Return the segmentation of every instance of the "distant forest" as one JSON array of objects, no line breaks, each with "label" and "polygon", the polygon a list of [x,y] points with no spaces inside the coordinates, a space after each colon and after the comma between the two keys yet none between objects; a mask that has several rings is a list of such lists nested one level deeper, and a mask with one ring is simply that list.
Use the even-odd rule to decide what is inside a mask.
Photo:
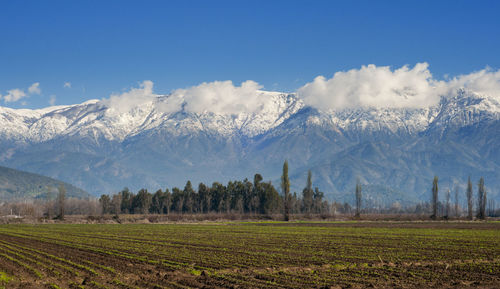
[{"label": "distant forest", "polygon": [[[230,181],[226,185],[216,182],[210,186],[200,183],[196,191],[189,180],[183,189],[175,187],[170,190],[158,190],[153,194],[144,189],[140,189],[135,195],[126,188],[120,192],[111,196],[107,195],[102,195],[99,200],[104,214],[159,214],[182,213],[190,214],[205,213],[237,213],[264,214],[268,215],[281,213],[284,208],[284,198],[270,182],[262,182],[263,178],[260,174],[256,174],[252,182],[247,179],[240,181]],[[307,184],[300,197],[295,193],[289,197],[290,213],[326,214],[330,212],[330,203],[324,199],[324,193],[317,188],[313,189],[309,176]],[[344,205],[338,208],[344,211]],[[348,204],[347,210],[351,209]]]}]

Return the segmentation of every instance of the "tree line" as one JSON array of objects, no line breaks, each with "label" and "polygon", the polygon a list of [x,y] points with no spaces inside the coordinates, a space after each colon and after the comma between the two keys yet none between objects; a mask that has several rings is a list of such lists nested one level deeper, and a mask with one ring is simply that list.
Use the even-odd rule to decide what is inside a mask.
[{"label": "tree line", "polygon": [[[337,212],[350,214],[353,208],[348,204],[330,203],[324,199],[324,193],[316,187],[313,189],[311,170],[307,174],[306,184],[300,195],[290,192],[290,183],[288,175],[288,162],[284,161],[281,179],[281,195],[271,182],[264,182],[261,174],[254,174],[253,182],[246,179],[242,181],[230,181],[225,185],[215,181],[211,186],[200,182],[196,190],[189,179],[183,188],[174,187],[170,192],[169,188],[152,193],[143,188],[135,194],[126,188],[116,194],[110,195],[103,194],[99,200],[103,214],[197,214],[220,213],[257,214],[267,215],[282,214],[285,220],[290,220],[290,214],[329,214]],[[433,178],[431,202],[416,205],[413,209],[407,208],[406,213],[420,213],[431,210],[431,219],[443,218],[448,219],[451,215],[452,206],[450,189],[446,192],[445,203],[440,202],[438,195],[439,189],[437,176]],[[485,219],[488,214],[486,210],[486,190],[482,176],[478,184],[477,219]],[[355,199],[354,216],[359,218],[363,212],[375,212],[366,208],[362,209],[362,186],[358,177],[355,187]],[[467,215],[469,219],[473,219],[473,192],[471,180],[469,176],[466,193],[467,203]],[[456,186],[454,208],[456,218],[459,214],[459,205],[458,200],[459,190]],[[386,212],[404,212],[399,208],[391,208]]]},{"label": "tree line", "polygon": [[284,213],[285,215],[302,213],[311,214],[319,214],[328,213],[330,205],[324,198],[324,193],[317,188],[312,188],[311,172],[309,172],[306,185],[301,196],[296,193],[289,194],[289,181],[285,181],[281,188],[285,188],[284,194],[280,194],[271,182],[263,182],[263,177],[259,174],[254,175],[253,182],[246,179],[242,181],[230,181],[226,184],[215,182],[210,186],[200,182],[196,190],[188,179],[184,188],[160,189],[153,193],[141,188],[136,194],[126,188],[112,196],[104,194],[99,198],[103,214],[168,214],[172,213],[183,214],[224,213],[257,214],[271,215]]}]

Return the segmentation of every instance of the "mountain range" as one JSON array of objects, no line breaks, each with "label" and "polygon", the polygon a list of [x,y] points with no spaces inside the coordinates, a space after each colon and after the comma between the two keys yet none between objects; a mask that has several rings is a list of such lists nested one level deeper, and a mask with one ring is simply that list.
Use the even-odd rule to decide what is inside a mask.
[{"label": "mountain range", "polygon": [[208,112],[194,113],[181,107],[178,111],[166,112],[160,108],[170,95],[158,95],[125,111],[116,110],[105,100],[91,100],[77,105],[55,106],[35,110],[0,107],[0,165],[42,174],[71,183],[95,195],[119,191],[126,186],[133,190],[144,188],[152,190],[176,186],[183,187],[188,178],[192,183],[252,179],[255,173],[260,173],[278,188],[283,160],[289,160],[292,191],[300,193],[305,185],[308,170],[312,171],[314,185],[319,187],[330,200],[352,201],[356,179],[360,178],[368,205],[386,205],[397,201],[403,204],[429,200],[433,177],[437,175],[440,180],[440,191],[461,189],[462,203],[465,199],[464,189],[469,175],[475,184],[482,175],[485,179],[489,198],[500,201],[500,99],[460,88],[453,94],[441,97],[440,104],[425,108],[373,108],[365,107],[324,111],[305,105],[296,94],[259,91],[268,101],[253,112],[232,114]]}]

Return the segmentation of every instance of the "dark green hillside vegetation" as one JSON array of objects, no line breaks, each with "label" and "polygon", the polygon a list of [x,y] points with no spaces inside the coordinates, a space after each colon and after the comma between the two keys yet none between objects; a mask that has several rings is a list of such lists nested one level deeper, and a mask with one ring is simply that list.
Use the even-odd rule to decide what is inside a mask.
[{"label": "dark green hillside vegetation", "polygon": [[26,199],[46,199],[48,195],[53,200],[57,194],[57,188],[62,184],[67,190],[66,197],[82,198],[86,198],[90,196],[87,192],[72,185],[55,179],[40,175],[17,170],[0,166],[0,201],[12,201]]}]

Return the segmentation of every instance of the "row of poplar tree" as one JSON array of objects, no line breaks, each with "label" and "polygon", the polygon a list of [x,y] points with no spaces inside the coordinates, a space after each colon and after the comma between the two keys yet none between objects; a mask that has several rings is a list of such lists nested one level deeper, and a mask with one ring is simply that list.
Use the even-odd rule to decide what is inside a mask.
[{"label": "row of poplar tree", "polygon": [[240,181],[230,181],[225,185],[215,181],[210,187],[201,182],[195,190],[189,180],[183,189],[175,187],[170,191],[167,187],[166,191],[160,190],[150,194],[146,189],[142,189],[135,193],[130,192],[127,188],[116,194],[110,195],[102,195],[99,200],[103,214],[145,214],[149,213],[156,214],[184,213],[188,214],[209,213],[232,213],[277,214],[286,211],[290,213],[309,213],[320,214],[328,211],[329,204],[324,198],[324,193],[317,188],[313,189],[311,172],[309,171],[305,188],[303,189],[302,196],[298,196],[297,193],[280,195],[271,182],[263,182],[263,177],[259,174],[255,174],[252,182],[247,179]]},{"label": "row of poplar tree", "polygon": [[[479,219],[486,219],[486,213],[487,195],[485,187],[484,179],[485,178],[481,177],[478,183],[477,202],[477,212],[476,217]],[[438,219],[438,206],[439,208],[438,195],[439,189],[438,182],[438,178],[436,175],[433,180],[432,193],[431,206],[432,204],[432,212],[431,219]],[[473,210],[474,202],[473,185],[469,176],[466,192],[467,206],[467,215],[469,219],[473,219]],[[446,217],[448,216],[449,208],[450,193],[448,189],[446,196]],[[458,190],[457,188],[455,199],[458,199]],[[458,202],[456,206],[458,207]],[[458,209],[454,209],[457,211]]]}]

